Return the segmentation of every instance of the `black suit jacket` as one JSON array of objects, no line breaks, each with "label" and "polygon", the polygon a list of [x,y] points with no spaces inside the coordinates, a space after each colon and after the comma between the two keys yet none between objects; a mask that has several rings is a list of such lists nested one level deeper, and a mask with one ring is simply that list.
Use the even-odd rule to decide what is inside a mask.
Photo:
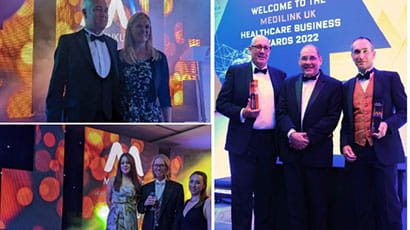
[{"label": "black suit jacket", "polygon": [[[398,129],[406,123],[407,119],[407,97],[403,85],[397,72],[381,71],[374,69],[374,80],[373,101],[383,101],[383,119],[388,125],[388,130],[385,137],[378,139],[374,138],[374,147],[378,160],[382,163],[388,165],[404,161],[404,152]],[[353,78],[343,84],[343,116],[341,132],[341,148],[347,145],[353,146],[354,141],[354,128],[353,105],[353,95],[356,79],[357,78]]]},{"label": "black suit jacket", "polygon": [[[159,230],[168,230],[172,229],[173,224],[175,220],[177,213],[182,211],[184,204],[184,194],[182,185],[178,183],[173,181],[167,180],[163,194],[161,207],[160,210],[159,226]],[[145,201],[152,191],[155,193],[155,181],[154,181],[147,184],[142,187],[141,198],[138,204],[138,211],[145,214],[142,226],[142,230],[152,230],[154,222],[154,214],[151,210],[150,212],[151,206],[145,207],[144,204]]]},{"label": "black suit jacket", "polygon": [[[225,148],[228,151],[236,153],[243,153],[248,144],[255,119],[246,119],[244,123],[241,123],[240,118],[240,112],[242,108],[245,108],[248,102],[249,92],[249,84],[253,77],[252,65],[251,62],[232,66],[227,70],[225,81],[216,100],[216,110],[229,118],[228,130]],[[286,74],[280,70],[268,66],[269,73],[274,90],[275,104],[276,105],[278,100],[279,90],[283,81],[286,77]]]},{"label": "black suit jacket", "polygon": [[[279,97],[279,103],[277,113],[278,125],[280,129],[282,138],[280,156],[281,160],[285,163],[297,162],[306,166],[319,167],[329,167],[332,165],[333,147],[332,134],[339,120],[341,110],[342,88],[342,83],[337,80],[326,75],[321,72],[311,95],[304,115],[302,128],[301,115],[302,85],[302,74],[286,79]],[[306,132],[310,141],[309,145],[305,149],[298,151],[289,147],[287,133],[292,128],[299,132]]]},{"label": "black suit jacket", "polygon": [[75,33],[61,36],[59,40],[54,59],[54,65],[46,101],[46,109],[47,121],[52,121],[57,122],[61,121],[76,122],[93,122],[98,109],[102,110],[107,120],[115,120],[119,119],[119,100],[118,89],[119,85],[118,78],[119,74],[118,69],[118,60],[117,45],[116,41],[109,37],[104,35],[111,59],[111,69],[109,75],[104,79],[99,77],[94,66],[86,36],[85,29]]}]

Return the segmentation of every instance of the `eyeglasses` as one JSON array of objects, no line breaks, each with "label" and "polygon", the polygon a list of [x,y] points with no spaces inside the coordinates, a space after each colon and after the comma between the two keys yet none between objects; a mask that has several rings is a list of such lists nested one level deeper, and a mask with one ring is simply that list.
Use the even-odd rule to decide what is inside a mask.
[{"label": "eyeglasses", "polygon": [[153,165],[154,169],[156,167],[161,167],[162,168],[167,166],[164,164],[155,164]]},{"label": "eyeglasses", "polygon": [[255,48],[256,50],[261,51],[263,49],[268,51],[272,48],[268,46],[255,45],[251,45],[251,47]]}]

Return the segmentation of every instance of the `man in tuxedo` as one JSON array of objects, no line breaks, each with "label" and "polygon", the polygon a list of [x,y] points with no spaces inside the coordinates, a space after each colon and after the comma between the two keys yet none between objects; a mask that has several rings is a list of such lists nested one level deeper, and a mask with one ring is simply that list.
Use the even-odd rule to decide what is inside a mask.
[{"label": "man in tuxedo", "polygon": [[[358,69],[359,74],[345,83],[343,87],[343,116],[341,132],[341,149],[346,161],[346,167],[349,171],[353,190],[358,229],[368,229],[397,230],[402,229],[401,214],[401,205],[396,188],[397,180],[397,163],[404,161],[404,153],[398,129],[407,122],[407,97],[398,72],[382,71],[374,68],[373,63],[376,54],[372,42],[367,37],[359,37],[353,41],[351,48],[352,59]],[[382,111],[382,119],[380,123],[376,124],[375,108]]]},{"label": "man in tuxedo", "polygon": [[54,65],[46,101],[46,109],[47,121],[54,122],[104,122],[119,119],[118,72],[118,62],[117,45],[116,41],[107,36],[102,33],[107,23],[108,17],[108,7],[105,0],[84,0],[82,10],[86,24],[85,28],[75,33],[61,36],[55,54]]},{"label": "man in tuxedo", "polygon": [[152,166],[152,170],[154,174],[155,181],[145,184],[142,188],[141,196],[138,205],[138,210],[140,213],[144,213],[144,217],[142,226],[142,230],[171,230],[177,214],[182,211],[184,204],[184,194],[182,185],[176,182],[169,180],[170,176],[170,161],[168,157],[162,154],[161,154],[153,158]]},{"label": "man in tuxedo", "polygon": [[[250,63],[230,66],[226,74],[225,81],[218,96],[216,103],[216,110],[229,118],[228,130],[225,148],[229,153],[230,169],[231,173],[232,215],[232,229],[237,230],[241,229],[250,230],[252,219],[252,209],[255,216],[255,229],[271,229],[271,204],[273,187],[272,174],[276,156],[274,135],[276,123],[275,118],[275,105],[277,101],[279,89],[286,75],[284,72],[267,65],[268,60],[271,49],[269,41],[266,37],[259,35],[253,38],[251,44],[248,48],[252,59]],[[258,81],[258,88],[259,108],[251,109],[249,97],[251,79]]]},{"label": "man in tuxedo", "polygon": [[328,222],[328,177],[329,171],[332,166],[333,148],[332,133],[337,125],[341,111],[342,83],[335,79],[323,73],[320,69],[322,58],[317,47],[310,45],[306,45],[301,49],[298,61],[302,73],[286,79],[280,93],[277,112],[278,126],[281,132],[281,146],[280,157],[284,164],[285,185],[287,205],[289,214],[290,228],[300,230],[306,229],[325,230],[329,229]]}]

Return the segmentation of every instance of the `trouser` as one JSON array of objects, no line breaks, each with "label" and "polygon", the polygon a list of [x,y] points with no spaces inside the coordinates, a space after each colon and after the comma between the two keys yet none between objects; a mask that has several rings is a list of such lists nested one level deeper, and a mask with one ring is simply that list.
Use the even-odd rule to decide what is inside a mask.
[{"label": "trouser", "polygon": [[231,175],[232,208],[231,212],[232,216],[232,230],[250,230],[252,221],[252,211],[254,211],[255,219],[255,230],[271,229],[272,224],[271,209],[273,184],[272,177],[274,162],[274,136],[273,131],[263,131],[253,130],[247,149],[240,153],[234,152],[229,152]]},{"label": "trouser", "polygon": [[363,147],[355,144],[351,147],[357,156],[357,160],[352,163],[347,163],[346,167],[349,171],[350,179],[352,186],[355,205],[355,209],[357,221],[357,229],[362,230],[368,229],[371,230],[377,229],[384,230],[402,230],[401,215],[401,204],[398,196],[397,185],[397,168],[396,164],[390,165],[383,165],[378,161],[373,147],[367,145]]}]

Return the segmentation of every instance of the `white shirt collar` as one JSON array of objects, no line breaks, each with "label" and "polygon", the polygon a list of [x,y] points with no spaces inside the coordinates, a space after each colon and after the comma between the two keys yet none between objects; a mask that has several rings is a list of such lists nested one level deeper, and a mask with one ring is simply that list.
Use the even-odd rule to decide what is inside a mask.
[{"label": "white shirt collar", "polygon": [[102,32],[99,34],[97,34],[91,31],[87,28],[84,28],[85,31],[89,34],[91,34],[97,36],[102,36],[103,34],[103,32]]},{"label": "white shirt collar", "polygon": [[161,181],[160,181],[157,179],[155,179],[155,184],[160,185],[165,185],[166,181],[166,179],[164,179]]}]

